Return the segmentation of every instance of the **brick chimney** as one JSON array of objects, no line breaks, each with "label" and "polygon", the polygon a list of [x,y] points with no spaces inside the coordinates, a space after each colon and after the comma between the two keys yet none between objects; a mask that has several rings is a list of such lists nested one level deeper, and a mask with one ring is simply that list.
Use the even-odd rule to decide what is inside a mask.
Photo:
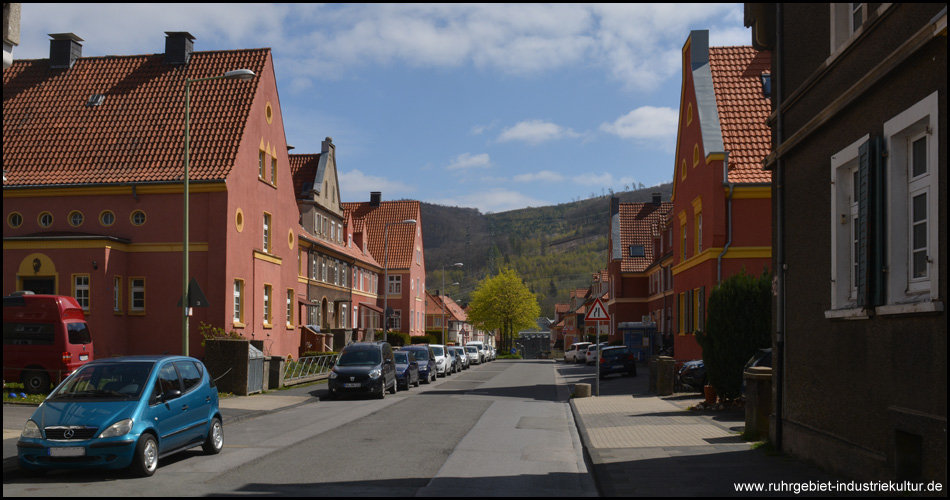
[{"label": "brick chimney", "polygon": [[82,55],[82,39],[72,33],[62,33],[58,34],[48,34],[52,39],[50,42],[50,68],[71,68],[74,64]]},{"label": "brick chimney", "polygon": [[188,63],[193,52],[194,38],[189,32],[166,32],[165,51],[165,64],[179,65]]}]

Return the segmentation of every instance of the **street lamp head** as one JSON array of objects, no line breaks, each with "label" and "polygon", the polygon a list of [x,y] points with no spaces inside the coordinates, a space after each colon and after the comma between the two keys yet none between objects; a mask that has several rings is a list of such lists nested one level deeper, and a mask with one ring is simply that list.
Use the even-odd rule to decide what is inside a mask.
[{"label": "street lamp head", "polygon": [[416,219],[406,219],[408,220],[401,221],[401,223],[410,224],[414,224],[417,222]]},{"label": "street lamp head", "polygon": [[233,79],[244,81],[248,81],[252,79],[256,76],[252,70],[246,69],[240,69],[236,70],[229,71],[224,74],[224,78]]},{"label": "street lamp head", "polygon": [[451,265],[458,267],[462,267],[464,263],[458,262]]}]

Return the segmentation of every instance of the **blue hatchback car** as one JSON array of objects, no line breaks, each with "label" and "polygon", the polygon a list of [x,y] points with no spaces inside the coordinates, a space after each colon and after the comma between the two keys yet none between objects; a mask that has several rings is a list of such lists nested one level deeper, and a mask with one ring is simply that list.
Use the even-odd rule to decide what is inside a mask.
[{"label": "blue hatchback car", "polygon": [[405,346],[398,349],[401,351],[408,351],[413,353],[418,364],[419,375],[422,382],[427,384],[437,380],[437,373],[436,358],[432,348],[427,345],[419,344],[417,345]]},{"label": "blue hatchback car", "polygon": [[50,469],[128,468],[137,476],[150,476],[156,471],[159,458],[200,445],[207,454],[219,454],[224,444],[222,418],[219,411],[217,390],[204,365],[196,359],[182,356],[135,356],[95,360],[82,366],[58,386],[36,410],[26,424],[17,443],[19,465],[24,471],[38,472]]}]

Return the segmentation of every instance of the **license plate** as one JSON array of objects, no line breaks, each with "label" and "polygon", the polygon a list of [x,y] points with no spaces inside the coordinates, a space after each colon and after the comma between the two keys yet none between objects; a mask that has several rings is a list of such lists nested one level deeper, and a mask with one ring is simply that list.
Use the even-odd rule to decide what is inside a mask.
[{"label": "license plate", "polygon": [[80,354],[79,356],[79,360],[82,361],[87,361],[88,359],[88,354]]},{"label": "license plate", "polygon": [[344,388],[357,388],[361,387],[361,384],[359,383],[345,383],[344,386]]},{"label": "license plate", "polygon": [[622,369],[623,367],[623,365],[612,365],[611,368],[614,369]]},{"label": "license plate", "polygon": [[80,457],[85,455],[85,447],[52,447],[48,449],[49,456],[54,457]]}]

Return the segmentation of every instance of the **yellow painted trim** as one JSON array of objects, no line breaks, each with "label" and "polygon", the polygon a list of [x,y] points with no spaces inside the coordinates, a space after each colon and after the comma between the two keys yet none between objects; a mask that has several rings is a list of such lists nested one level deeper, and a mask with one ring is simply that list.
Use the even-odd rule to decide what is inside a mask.
[{"label": "yellow painted trim", "polygon": [[[758,186],[756,187],[735,187],[733,191],[733,199],[771,199],[771,186]],[[728,187],[724,189],[728,193]]]},{"label": "yellow painted trim", "polygon": [[[50,211],[44,211],[37,215],[37,225],[42,228],[47,228],[52,226],[55,222],[55,218]],[[49,225],[44,226],[41,221],[45,215],[49,215],[50,219]]]},{"label": "yellow painted trim", "polygon": [[[98,217],[98,221],[101,226],[106,227],[111,227],[115,222],[116,218],[115,213],[111,210],[107,209],[100,212]],[[111,214],[113,221],[107,225],[103,220],[106,214]]]},{"label": "yellow painted trim", "polygon": [[[36,188],[9,190],[3,190],[2,199],[13,198],[63,197],[82,196],[120,196],[133,194],[133,185],[122,185],[120,186],[71,187]],[[179,183],[171,183],[167,184],[147,184],[135,185],[134,190],[135,195],[154,194],[175,194],[183,192],[183,186]],[[227,186],[223,180],[210,183],[190,183],[189,190],[190,194],[227,191]]]},{"label": "yellow painted trim", "polygon": [[[52,241],[3,241],[3,250],[40,250],[63,249],[110,249],[130,253],[150,253],[183,252],[183,244],[174,242],[164,243],[151,243],[129,244],[103,239],[99,240],[74,240]],[[207,252],[209,244],[206,242],[193,242],[189,244],[189,251],[200,252]]]},{"label": "yellow painted trim", "polygon": [[[6,220],[8,226],[14,229],[17,229],[22,226],[25,220],[20,212],[13,211],[8,214]],[[20,220],[19,225],[13,225],[10,220],[15,216],[19,216]]]},{"label": "yellow painted trim", "polygon": [[[77,210],[71,210],[67,216],[67,223],[72,227],[77,228],[81,226],[86,221],[85,216],[81,211]],[[81,218],[79,224],[73,224],[73,216],[78,213]]]},{"label": "yellow painted trim", "polygon": [[273,109],[272,104],[268,101],[265,105],[265,117],[266,121],[268,124],[272,124],[273,120]]},{"label": "yellow painted trim", "polygon": [[234,278],[234,282],[240,283],[240,302],[239,321],[235,322],[233,320],[233,287],[232,285],[231,296],[232,322],[235,326],[239,324],[244,327],[245,314],[247,301],[246,298],[246,284],[244,279],[238,278]]},{"label": "yellow painted trim", "polygon": [[699,165],[699,148],[698,143],[694,144],[693,153],[693,168],[694,168]]},{"label": "yellow painted trim", "polygon": [[253,258],[264,261],[272,263],[278,265],[282,265],[282,258],[278,256],[270,254],[265,253],[258,250],[253,250]]},{"label": "yellow painted trim", "polygon": [[[691,203],[692,205],[694,210],[694,214],[695,214],[702,211],[702,196],[700,195],[695,198]],[[683,218],[685,218],[685,213],[684,211]]]},{"label": "yellow painted trim", "polygon": [[241,233],[244,228],[245,219],[243,211],[241,208],[237,208],[235,214],[235,223],[237,232]]},{"label": "yellow painted trim", "polygon": [[716,153],[709,153],[706,157],[705,161],[707,166],[708,165],[715,161],[725,161],[725,155],[720,152]]},{"label": "yellow painted trim", "polygon": [[274,307],[273,285],[269,283],[264,283],[264,295],[267,299],[267,307],[262,311],[263,319],[263,328],[269,329],[273,327],[273,322],[272,324]]},{"label": "yellow painted trim", "polygon": [[[725,259],[742,259],[763,258],[770,259],[772,256],[771,247],[766,246],[764,247],[730,247],[728,251],[723,257]],[[684,262],[682,262],[672,267],[674,276],[704,262],[711,260],[716,260],[722,252],[721,246],[716,248],[710,248]]]},{"label": "yellow painted trim", "polygon": [[678,215],[679,221],[681,226],[686,226],[687,214],[685,210],[682,210]]}]

